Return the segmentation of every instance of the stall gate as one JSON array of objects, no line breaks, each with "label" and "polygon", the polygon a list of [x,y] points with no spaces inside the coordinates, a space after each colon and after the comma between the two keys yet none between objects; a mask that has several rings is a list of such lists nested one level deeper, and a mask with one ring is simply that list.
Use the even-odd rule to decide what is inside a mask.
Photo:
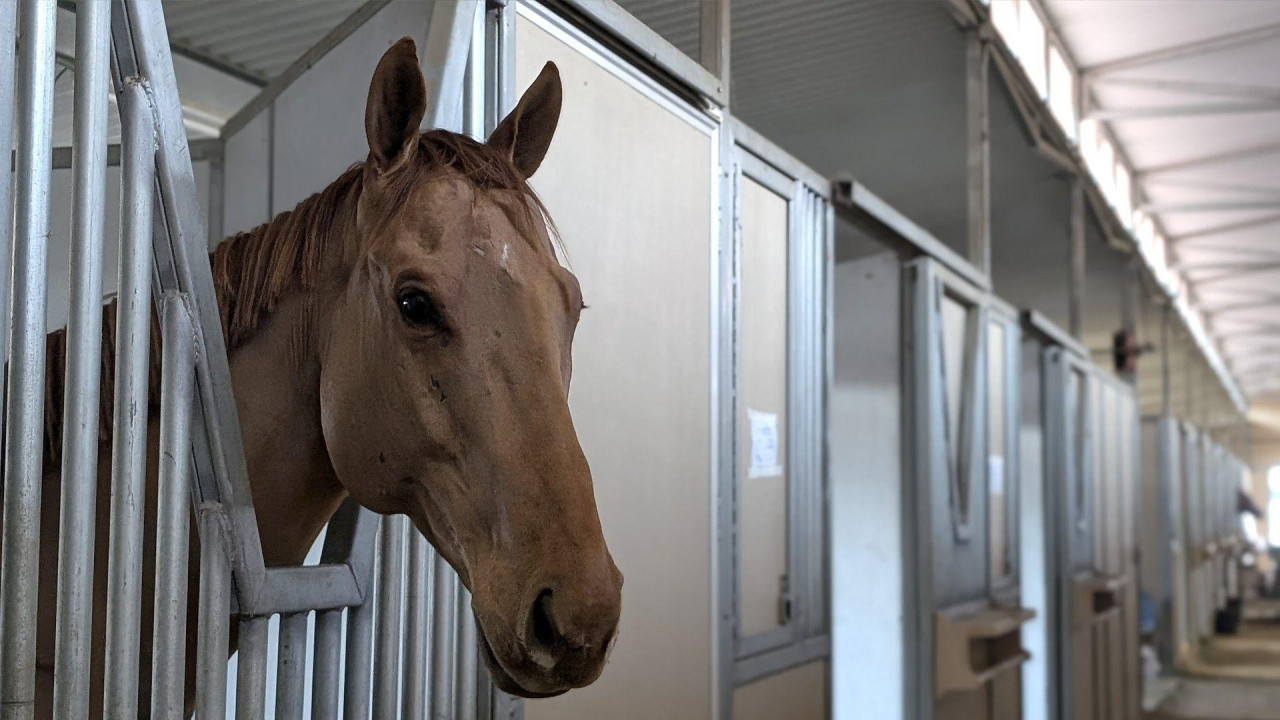
[{"label": "stall gate", "polygon": [[1137,463],[1137,413],[1133,389],[1091,367],[1082,357],[1053,347],[1046,353],[1046,414],[1049,425],[1048,453],[1051,485],[1056,488],[1058,552],[1059,645],[1058,702],[1060,717],[1068,720],[1127,720],[1138,716],[1139,700],[1135,510]]},{"label": "stall gate", "polygon": [[1016,313],[985,291],[929,259],[914,261],[908,268],[911,298],[911,399],[917,535],[917,575],[920,699],[918,719],[1009,719],[1021,717],[1021,668],[1028,655],[1021,644],[1021,626],[1035,614],[1021,606],[1017,554],[1018,437],[1020,333]]},{"label": "stall gate", "polygon": [[[56,3],[27,0],[0,6],[0,77],[9,77],[16,57],[16,84],[0,83],[0,105],[17,111],[0,119],[0,155],[9,155],[10,119],[17,123],[11,326],[2,332],[9,344],[4,456],[3,559],[0,564],[0,704],[5,718],[85,718],[98,699],[89,697],[93,572],[95,507],[102,324],[101,298],[109,78],[113,78],[122,127],[122,203],[109,551],[104,715],[122,718],[183,716],[186,653],[196,652],[195,705],[198,717],[265,717],[269,622],[279,617],[274,713],[277,718],[397,717],[470,718],[515,717],[520,705],[494,692],[478,659],[468,597],[452,570],[400,516],[380,520],[349,500],[331,520],[318,566],[265,567],[249,488],[216,297],[161,4],[86,0],[77,3],[75,87],[73,231],[60,518],[54,680],[36,679],[36,634],[40,576],[56,570],[41,561],[46,302]],[[467,50],[484,25],[478,2],[437,3],[426,53],[429,77],[461,94],[466,66],[484,55]],[[161,372],[157,487],[149,487],[146,413],[153,300],[160,320]],[[145,565],[143,497],[156,498],[154,626],[143,629],[141,587]],[[197,647],[185,648],[188,600],[188,536],[193,505],[199,546]],[[233,612],[238,626],[237,695],[227,699],[227,658]],[[144,646],[150,645],[151,667],[142,667]]]},{"label": "stall gate", "polygon": [[1153,604],[1155,613],[1154,648],[1163,670],[1170,670],[1187,643],[1186,604],[1186,579],[1184,569],[1184,537],[1181,519],[1183,501],[1180,482],[1182,461],[1179,424],[1169,415],[1143,417],[1142,424],[1141,560],[1141,588]]}]

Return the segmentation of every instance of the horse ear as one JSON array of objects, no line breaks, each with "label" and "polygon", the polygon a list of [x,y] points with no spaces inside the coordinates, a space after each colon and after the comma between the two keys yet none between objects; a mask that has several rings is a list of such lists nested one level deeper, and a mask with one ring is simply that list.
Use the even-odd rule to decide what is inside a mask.
[{"label": "horse ear", "polygon": [[400,166],[410,155],[416,145],[426,105],[425,83],[418,61],[415,42],[409,37],[404,37],[389,48],[381,58],[371,81],[366,108],[365,127],[371,154],[380,171],[385,172]]},{"label": "horse ear", "polygon": [[487,142],[490,146],[500,149],[512,160],[518,170],[527,178],[531,177],[540,165],[548,149],[558,123],[562,102],[562,88],[558,69],[553,62],[547,62],[539,75],[526,91],[511,113],[496,127]]}]

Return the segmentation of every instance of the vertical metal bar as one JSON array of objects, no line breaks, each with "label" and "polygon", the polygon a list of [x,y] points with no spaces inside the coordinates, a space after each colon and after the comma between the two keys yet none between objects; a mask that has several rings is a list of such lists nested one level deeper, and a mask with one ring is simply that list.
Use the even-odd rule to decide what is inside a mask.
[{"label": "vertical metal bar", "polygon": [[304,704],[305,666],[308,613],[296,613],[281,616],[280,623],[278,649],[277,681],[275,700],[275,720],[302,720]]},{"label": "vertical metal bar", "polygon": [[1069,235],[1068,316],[1069,333],[1077,340],[1083,340],[1083,319],[1086,270],[1084,180],[1076,176],[1071,183],[1070,196]]},{"label": "vertical metal bar", "polygon": [[967,178],[968,208],[967,259],[986,275],[990,276],[990,209],[988,59],[990,55],[990,45],[976,32],[970,32],[967,39],[966,66],[966,84]]},{"label": "vertical metal bar", "polygon": [[265,716],[265,698],[266,670],[269,639],[269,616],[258,616],[249,618],[242,617],[239,621],[235,718],[239,720],[262,720]]},{"label": "vertical metal bar", "polygon": [[429,106],[424,121],[425,127],[458,130],[468,52],[478,13],[482,13],[484,4],[475,0],[457,0],[456,2],[436,3],[433,8],[421,60],[428,97],[433,101]]},{"label": "vertical metal bar", "polygon": [[200,590],[198,620],[196,685],[196,713],[198,718],[224,718],[226,713],[226,691],[227,655],[230,613],[230,570],[221,523],[221,508],[213,504],[199,508],[200,541]]},{"label": "vertical metal bar", "polygon": [[346,652],[344,671],[343,720],[367,720],[370,716],[370,689],[372,666],[372,642],[375,601],[370,593],[362,605],[350,608],[347,613]]},{"label": "vertical metal bar", "polygon": [[225,177],[225,143],[220,141],[218,147],[218,154],[209,159],[209,176],[207,221],[210,248],[214,247],[224,239]]},{"label": "vertical metal bar", "polygon": [[406,593],[403,701],[403,716],[410,718],[426,717],[426,687],[429,659],[429,619],[433,562],[429,544],[421,533],[411,530],[409,538],[407,575],[408,585]]},{"label": "vertical metal bar", "polygon": [[155,149],[153,122],[146,88],[138,79],[129,79],[119,100],[122,128],[122,201],[113,442],[104,686],[105,716],[110,719],[136,720],[141,609],[143,511],[145,496],[151,303],[152,242],[151,233]]},{"label": "vertical metal bar", "polygon": [[401,514],[383,517],[380,544],[381,561],[378,576],[378,584],[376,638],[374,650],[374,664],[372,710],[375,720],[391,719],[397,717],[402,623],[401,599],[403,590],[404,552],[407,518]]},{"label": "vertical metal bar", "polygon": [[1160,352],[1161,366],[1161,415],[1168,417],[1171,413],[1171,350],[1170,345],[1172,341],[1171,318],[1171,307],[1166,303],[1161,309],[1161,348]]},{"label": "vertical metal bar", "polygon": [[[16,43],[17,37],[18,3],[14,2],[0,3],[0,50],[0,158],[11,158],[15,119],[14,106],[14,74],[17,51]],[[13,208],[11,192],[14,173],[0,173],[0,368],[8,361],[9,336],[10,268]],[[4,419],[0,411],[0,441],[3,437]]]},{"label": "vertical metal bar", "polygon": [[84,718],[88,716],[93,566],[97,476],[102,306],[101,279],[102,275],[106,166],[107,101],[109,62],[110,3],[106,0],[88,0],[77,5],[73,148],[73,205],[70,253],[70,287],[62,455],[62,489],[60,514],[57,607],[53,705],[56,718]]},{"label": "vertical metal bar", "polygon": [[317,612],[315,627],[315,645],[313,651],[313,663],[311,720],[338,720],[341,650],[342,610],[329,610]]},{"label": "vertical metal bar", "polygon": [[21,44],[18,71],[18,185],[13,256],[11,350],[6,418],[2,559],[0,569],[0,718],[30,718],[34,714],[36,645],[45,363],[47,246],[49,233],[49,188],[51,175],[54,66],[55,3],[25,0],[21,4]]},{"label": "vertical metal bar", "polygon": [[485,32],[486,57],[485,88],[485,134],[489,135],[515,103],[514,61],[515,54],[515,27],[516,13],[513,3],[495,3],[488,9]]},{"label": "vertical metal bar", "polygon": [[722,91],[729,89],[731,31],[730,14],[730,0],[705,0],[699,3],[699,63],[719,79]]},{"label": "vertical metal bar", "polygon": [[165,294],[164,314],[156,536],[153,638],[151,688],[151,717],[155,720],[182,716],[184,709],[185,656],[191,466],[191,423],[194,389],[194,338],[190,315],[181,294],[171,291]]},{"label": "vertical metal bar", "polygon": [[436,554],[433,581],[431,659],[430,716],[431,720],[450,720],[454,709],[455,629],[456,631],[455,608],[457,575],[441,555]]},{"label": "vertical metal bar", "polygon": [[477,633],[474,617],[470,604],[470,594],[461,582],[457,582],[457,670],[454,685],[456,694],[455,703],[455,720],[477,720],[477,688],[478,656]]}]

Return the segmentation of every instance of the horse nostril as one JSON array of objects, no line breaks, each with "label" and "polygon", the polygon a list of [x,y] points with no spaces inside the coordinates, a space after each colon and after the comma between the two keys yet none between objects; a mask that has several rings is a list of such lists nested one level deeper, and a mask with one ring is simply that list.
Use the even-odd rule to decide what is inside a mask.
[{"label": "horse nostril", "polygon": [[560,636],[552,616],[552,590],[544,589],[536,597],[531,609],[531,628],[532,636],[538,646],[544,649],[549,649],[558,643]]}]

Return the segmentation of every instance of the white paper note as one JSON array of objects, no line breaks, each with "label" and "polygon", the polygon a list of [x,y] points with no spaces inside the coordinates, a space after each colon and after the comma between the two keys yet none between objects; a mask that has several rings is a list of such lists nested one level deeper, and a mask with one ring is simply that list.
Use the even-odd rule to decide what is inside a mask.
[{"label": "white paper note", "polygon": [[989,491],[991,494],[1004,495],[1004,460],[1003,456],[997,455],[989,455],[988,460],[988,479]]},{"label": "white paper note", "polygon": [[779,462],[779,447],[778,418],[777,414],[748,409],[748,414],[750,429],[750,458],[748,478],[780,477],[784,472]]}]

